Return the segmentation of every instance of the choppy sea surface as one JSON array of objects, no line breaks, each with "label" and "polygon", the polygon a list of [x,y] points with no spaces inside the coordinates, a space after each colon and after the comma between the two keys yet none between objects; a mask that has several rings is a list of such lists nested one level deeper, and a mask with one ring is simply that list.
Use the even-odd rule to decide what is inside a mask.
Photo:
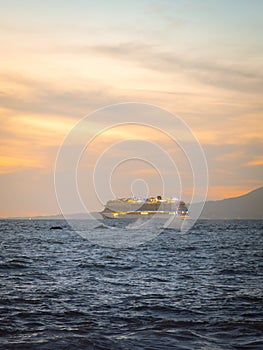
[{"label": "choppy sea surface", "polygon": [[[152,240],[133,248],[114,248],[99,246],[75,233],[64,221],[26,220],[1,220],[0,224],[1,244],[0,272],[1,276],[0,333],[0,349],[77,349],[201,349],[205,350],[234,349],[263,349],[263,221],[198,221],[188,233],[183,234],[175,230],[165,230]],[[61,230],[49,230],[54,225],[62,226]]]}]

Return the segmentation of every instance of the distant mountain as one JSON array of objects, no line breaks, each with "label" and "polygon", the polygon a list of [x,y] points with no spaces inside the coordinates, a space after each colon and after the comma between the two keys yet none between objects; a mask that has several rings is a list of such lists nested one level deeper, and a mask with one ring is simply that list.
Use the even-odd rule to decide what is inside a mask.
[{"label": "distant mountain", "polygon": [[201,218],[206,219],[263,219],[263,186],[244,195],[237,197],[220,200],[206,202],[201,215]]},{"label": "distant mountain", "polygon": [[[205,204],[201,214],[201,219],[263,219],[263,186],[257,189],[239,197],[229,198],[221,200],[211,201],[207,201]],[[65,219],[61,213],[57,215],[45,216],[37,216],[31,218],[33,219],[52,220],[56,220]],[[88,214],[82,213],[68,215],[68,219],[85,219],[89,218]],[[190,211],[190,215],[200,208],[200,203],[196,203],[191,205]],[[99,219],[103,217],[99,214],[101,213],[91,212],[93,218]],[[13,218],[8,219],[30,219],[27,217]]]}]

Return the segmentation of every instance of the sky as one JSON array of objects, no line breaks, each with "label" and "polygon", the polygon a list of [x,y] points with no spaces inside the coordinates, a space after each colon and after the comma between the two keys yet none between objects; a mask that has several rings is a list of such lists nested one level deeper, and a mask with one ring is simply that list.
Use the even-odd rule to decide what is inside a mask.
[{"label": "sky", "polygon": [[[177,115],[186,123],[202,146],[207,160],[209,175],[208,199],[217,199],[238,196],[263,185],[262,175],[263,155],[262,151],[263,135],[263,2],[259,0],[233,0],[229,1],[201,0],[168,0],[84,1],[48,0],[0,1],[1,8],[0,17],[0,195],[0,217],[59,214],[54,185],[54,173],[56,157],[65,137],[80,119],[101,108],[117,103],[138,102],[157,106]],[[133,178],[129,167],[118,168],[119,176],[113,180],[113,194],[127,196],[127,178],[132,182],[139,178],[149,182],[151,195],[160,189],[157,171],[145,164],[138,163],[130,164],[135,169]],[[128,129],[122,126],[114,132],[106,133],[96,140],[92,154],[87,161],[90,168],[94,169],[97,159],[107,147],[121,140],[145,140],[149,132],[139,128]],[[180,158],[164,136],[151,131],[149,141],[156,142],[172,155],[176,163]],[[95,205],[90,209],[97,210],[102,208],[93,195],[91,202]],[[188,181],[182,192],[186,197],[190,190]],[[169,172],[169,166],[162,164],[162,172]],[[126,149],[118,147],[114,155]],[[123,122],[128,122],[127,117],[123,115]],[[108,170],[105,158],[105,175]],[[129,149],[137,150],[133,144]],[[90,124],[89,135],[93,132]]]}]

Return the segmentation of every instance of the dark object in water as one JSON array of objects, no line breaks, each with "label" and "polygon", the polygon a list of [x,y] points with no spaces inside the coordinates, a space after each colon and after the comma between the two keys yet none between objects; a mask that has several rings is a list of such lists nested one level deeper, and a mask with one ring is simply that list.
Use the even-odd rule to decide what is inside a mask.
[{"label": "dark object in water", "polygon": [[49,228],[51,229],[49,230],[60,230],[64,229],[60,226],[53,226]]}]

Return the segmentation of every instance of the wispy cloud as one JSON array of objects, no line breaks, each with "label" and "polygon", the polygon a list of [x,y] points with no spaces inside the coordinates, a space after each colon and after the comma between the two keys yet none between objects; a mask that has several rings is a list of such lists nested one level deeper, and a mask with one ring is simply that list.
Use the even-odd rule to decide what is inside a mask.
[{"label": "wispy cloud", "polygon": [[232,59],[224,62],[224,59],[204,56],[205,57],[196,57],[195,55],[179,54],[175,50],[171,51],[165,51],[161,48],[153,45],[149,45],[141,43],[127,42],[114,45],[106,45],[75,47],[73,52],[90,53],[106,56],[117,59],[132,62],[147,69],[153,70],[171,75],[172,76],[183,73],[205,84],[221,88],[254,93],[263,91],[263,76],[261,72],[262,66],[256,67],[248,63],[243,65],[237,60]]},{"label": "wispy cloud", "polygon": [[[89,58],[99,57],[122,61],[144,69],[167,75],[172,79],[178,76],[183,76],[187,79],[193,79],[200,83],[205,85],[223,89],[232,90],[248,93],[262,93],[263,89],[263,85],[262,64],[260,59],[255,60],[245,49],[238,54],[228,55],[223,52],[217,53],[207,53],[203,55],[194,51],[180,50],[173,46],[169,47],[136,40],[138,41],[120,42],[115,44],[103,43],[96,45],[85,45],[63,44],[52,46],[48,50],[39,48],[32,51],[32,54],[45,55],[72,55],[76,58],[85,55]],[[257,57],[262,56],[262,50],[258,49],[256,53]],[[130,64],[129,69],[132,69]]]},{"label": "wispy cloud", "polygon": [[138,169],[134,170],[133,174],[134,173],[136,175],[150,175],[154,174],[155,175],[157,174],[157,170],[153,168],[141,168],[143,169]]},{"label": "wispy cloud", "polygon": [[253,159],[246,163],[246,166],[262,166],[263,164],[263,156],[259,155],[261,156],[257,156],[253,157]]},{"label": "wispy cloud", "polygon": [[116,98],[108,86],[95,86],[90,82],[82,82],[81,87],[76,83],[72,86],[70,80],[64,87],[55,85],[55,83],[50,82],[23,76],[12,73],[7,74],[2,72],[0,75],[1,84],[0,103],[2,108],[15,111],[24,112],[43,114],[51,114],[67,116],[76,116],[80,118],[95,108],[112,103]]}]

